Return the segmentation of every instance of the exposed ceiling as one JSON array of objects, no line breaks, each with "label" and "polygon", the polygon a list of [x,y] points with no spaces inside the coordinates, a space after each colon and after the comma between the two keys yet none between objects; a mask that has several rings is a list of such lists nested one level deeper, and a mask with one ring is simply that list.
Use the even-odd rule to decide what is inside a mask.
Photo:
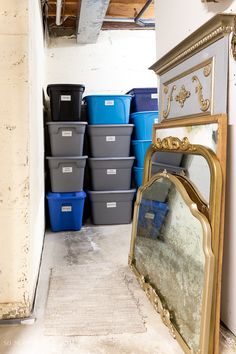
[{"label": "exposed ceiling", "polygon": [[64,36],[77,36],[77,43],[95,43],[101,29],[105,30],[108,29],[154,29],[154,1],[150,0],[65,0],[42,0],[42,3],[44,22],[48,30],[49,36],[53,37]]}]

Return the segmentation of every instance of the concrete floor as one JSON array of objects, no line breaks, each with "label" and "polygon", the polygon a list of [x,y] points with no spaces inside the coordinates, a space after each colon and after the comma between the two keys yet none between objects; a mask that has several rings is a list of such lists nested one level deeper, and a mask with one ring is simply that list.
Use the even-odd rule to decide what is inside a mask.
[{"label": "concrete floor", "polygon": [[[7,354],[111,354],[179,354],[183,353],[178,344],[170,335],[167,328],[163,324],[158,314],[156,314],[144,293],[140,288],[134,276],[127,266],[131,229],[131,225],[118,225],[120,226],[85,227],[79,232],[54,233],[48,232],[46,236],[45,245],[34,314],[37,321],[32,325],[6,326],[0,326],[0,354]],[[127,333],[100,336],[45,336],[44,331],[44,316],[49,286],[50,269],[56,269],[62,266],[67,267],[91,263],[108,262],[124,269],[129,279],[129,288],[138,305],[144,319],[146,328],[146,332],[137,334]],[[229,354],[236,353],[236,343],[235,338],[223,329],[221,339],[221,354]]]}]

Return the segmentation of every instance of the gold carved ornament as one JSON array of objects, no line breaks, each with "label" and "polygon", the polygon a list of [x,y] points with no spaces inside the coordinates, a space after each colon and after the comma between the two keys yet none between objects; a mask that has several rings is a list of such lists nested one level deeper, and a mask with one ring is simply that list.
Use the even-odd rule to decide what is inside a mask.
[{"label": "gold carved ornament", "polygon": [[184,137],[181,141],[179,138],[170,136],[163,139],[157,138],[155,145],[156,149],[159,150],[171,150],[190,151],[195,151],[196,149],[189,141],[187,137]]},{"label": "gold carved ornament", "polygon": [[[197,75],[192,76],[192,82],[197,82],[197,87],[196,85],[195,92],[197,93],[201,111],[205,112],[209,109],[210,105],[210,100],[208,99],[204,99],[202,91],[203,91],[203,88],[201,83]],[[187,90],[186,89],[184,85],[182,85],[180,90],[178,94],[175,97],[176,103],[177,101],[180,105],[183,109],[186,99],[191,96],[191,92]],[[163,118],[166,119],[169,115],[171,107],[171,104],[173,100],[173,91],[176,90],[176,85],[173,85],[171,89],[170,93],[167,99],[167,107],[163,112]],[[212,68],[212,64],[210,63],[203,68],[203,73],[205,77],[207,77],[211,74]],[[164,86],[164,94],[167,95],[168,93],[168,86]],[[235,46],[236,44],[236,38],[235,40]]]},{"label": "gold carved ornament", "polygon": [[190,97],[191,94],[190,91],[186,90],[184,85],[182,85],[182,86],[178,94],[177,96],[176,94],[175,100],[180,103],[181,108],[183,108],[185,103],[186,99]]},{"label": "gold carved ornament", "polygon": [[233,32],[233,36],[231,45],[233,57],[236,61],[236,31],[234,27],[233,21],[235,20],[235,16],[227,14],[218,14],[195,32],[195,36],[191,36],[187,38],[180,44],[174,49],[169,52],[150,67],[156,74],[161,75],[165,73],[183,61],[197,53],[200,50],[222,38],[227,35]]},{"label": "gold carved ornament", "polygon": [[146,282],[145,278],[142,274],[138,278],[139,283],[141,287],[145,292],[149,300],[152,304],[157,313],[159,313],[163,322],[168,328],[173,338],[176,339],[175,329],[174,328],[171,321],[171,316],[169,311],[165,308],[164,308],[160,298],[157,293],[154,289],[150,284]]},{"label": "gold carved ornament", "polygon": [[[166,110],[163,110],[163,118],[167,118],[170,112],[171,106],[171,104],[173,100],[173,91],[176,90],[176,85],[173,85],[171,89],[170,93],[167,100],[167,106]],[[168,92],[168,86],[164,86],[164,94],[167,94]]]},{"label": "gold carved ornament", "polygon": [[208,77],[210,74],[212,70],[212,66],[210,62],[209,64],[204,67],[203,72],[205,77]]},{"label": "gold carved ornament", "polygon": [[210,104],[210,100],[208,99],[204,99],[202,92],[203,88],[199,79],[195,74],[192,78],[192,82],[197,82],[197,87],[196,85],[195,91],[198,95],[198,98],[200,106],[201,111],[206,112],[209,108]]}]

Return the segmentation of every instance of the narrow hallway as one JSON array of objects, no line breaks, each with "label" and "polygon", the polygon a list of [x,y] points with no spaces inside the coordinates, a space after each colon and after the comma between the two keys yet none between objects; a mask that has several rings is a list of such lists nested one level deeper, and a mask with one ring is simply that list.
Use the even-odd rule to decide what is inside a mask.
[{"label": "narrow hallway", "polygon": [[[131,229],[131,225],[120,225],[118,226],[104,226],[98,227],[86,226],[79,232],[52,233],[48,232],[46,236],[42,265],[34,313],[36,320],[33,325],[5,326],[0,328],[0,335],[1,339],[0,350],[1,354],[52,354],[56,353],[71,354],[75,353],[86,354],[179,354],[183,353],[177,342],[170,336],[167,328],[163,325],[159,315],[155,313],[145,294],[141,289],[134,276],[127,264]],[[221,353],[227,354],[235,352],[235,343],[227,340],[221,343]]]},{"label": "narrow hallway", "polygon": [[[48,232],[46,236],[44,252],[35,308],[36,321],[34,325],[8,327],[0,328],[2,343],[0,347],[1,354],[39,354],[67,353],[92,354],[119,353],[136,354],[140,353],[177,354],[182,352],[178,344],[169,335],[168,330],[154,311],[145,294],[140,288],[135,277],[128,267],[127,262],[131,230],[131,225],[118,225],[120,226],[85,227],[79,232],[52,233]],[[86,291],[78,293],[84,286]]]}]

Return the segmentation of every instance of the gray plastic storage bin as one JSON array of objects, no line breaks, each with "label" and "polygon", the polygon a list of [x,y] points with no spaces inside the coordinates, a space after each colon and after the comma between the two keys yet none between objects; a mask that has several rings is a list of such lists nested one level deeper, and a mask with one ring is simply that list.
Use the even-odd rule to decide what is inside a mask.
[{"label": "gray plastic storage bin", "polygon": [[84,174],[84,170],[86,162],[87,156],[83,156],[79,157],[47,157],[48,162],[49,164],[50,172],[51,186],[52,192],[74,192],[81,191],[83,188]]},{"label": "gray plastic storage bin", "polygon": [[88,191],[89,198],[91,202],[92,216],[93,223],[97,225],[104,224],[102,225],[121,224],[127,224],[131,222],[132,218],[132,209],[133,201],[136,190],[134,188],[133,190],[117,191]]},{"label": "gray plastic storage bin", "polygon": [[152,161],[159,163],[168,164],[166,165],[180,166],[180,165],[183,155],[182,153],[161,152],[155,152],[152,157]]},{"label": "gray plastic storage bin", "polygon": [[121,157],[117,158],[88,158],[88,164],[91,170],[92,189],[96,191],[113,190],[123,190],[130,189],[131,179],[131,171],[134,161],[134,157]]},{"label": "gray plastic storage bin", "polygon": [[58,156],[62,157],[71,156],[82,156],[83,152],[84,135],[87,122],[49,122],[47,123],[49,131],[51,150],[52,156],[58,157]]},{"label": "gray plastic storage bin", "polygon": [[90,138],[91,153],[92,157],[128,157],[130,153],[130,140],[134,125],[132,124],[126,124],[128,125],[123,124],[117,125],[88,125],[88,134]]},{"label": "gray plastic storage bin", "polygon": [[163,170],[167,170],[167,172],[172,173],[182,173],[180,172],[185,171],[185,168],[172,165],[160,163],[152,162],[152,167],[151,171],[152,175],[159,173],[157,172],[162,172]]}]

